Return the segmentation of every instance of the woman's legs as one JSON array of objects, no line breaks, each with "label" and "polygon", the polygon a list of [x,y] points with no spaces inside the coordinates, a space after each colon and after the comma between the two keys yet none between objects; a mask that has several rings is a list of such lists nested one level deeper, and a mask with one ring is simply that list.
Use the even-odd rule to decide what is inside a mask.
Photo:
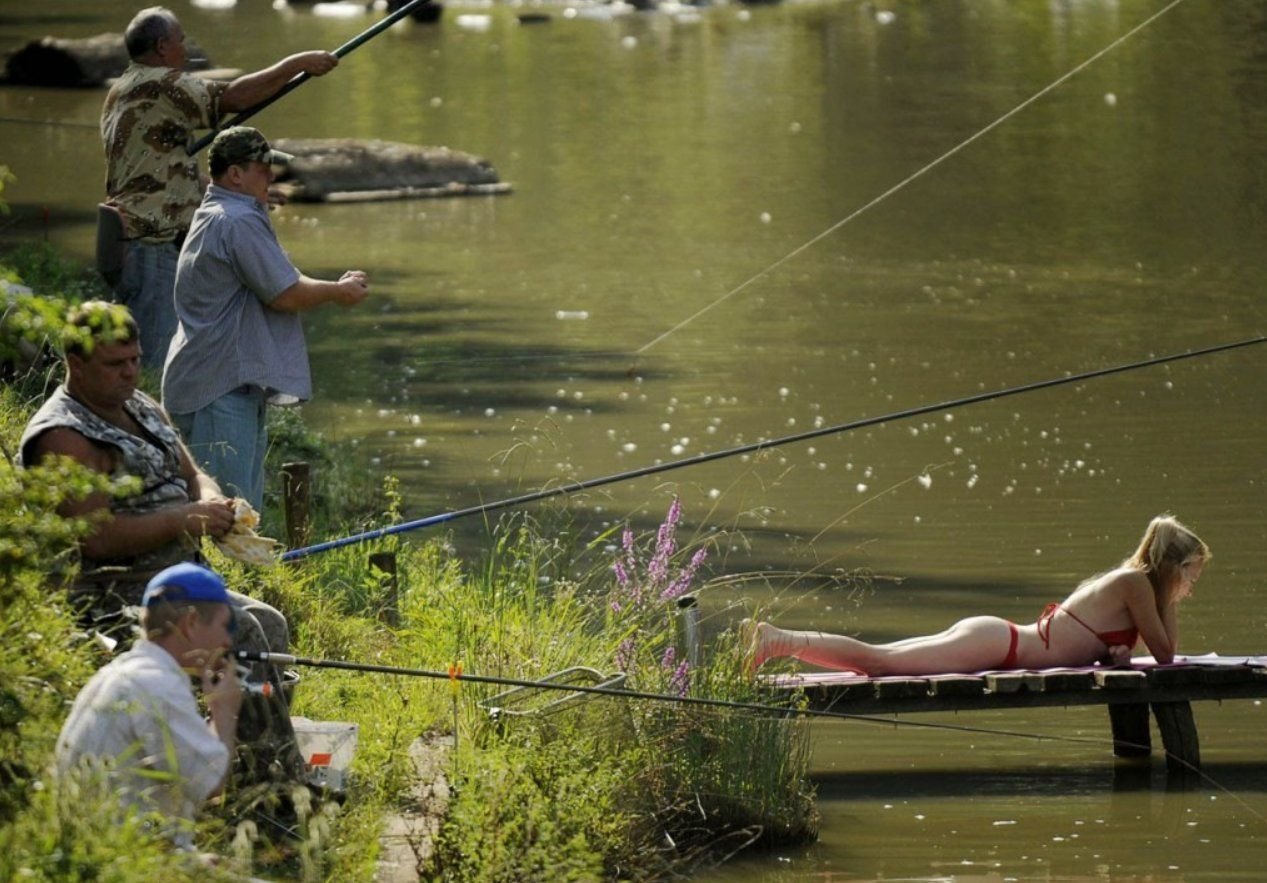
[{"label": "woman's legs", "polygon": [[999,617],[980,616],[961,620],[939,634],[906,639],[888,644],[875,645],[844,636],[815,631],[797,631],[780,629],[768,623],[745,621],[741,626],[745,646],[750,647],[754,669],[769,658],[790,656],[815,665],[836,670],[855,670],[871,675],[917,675],[977,671],[998,667],[1007,657],[1011,643],[1012,625]]}]

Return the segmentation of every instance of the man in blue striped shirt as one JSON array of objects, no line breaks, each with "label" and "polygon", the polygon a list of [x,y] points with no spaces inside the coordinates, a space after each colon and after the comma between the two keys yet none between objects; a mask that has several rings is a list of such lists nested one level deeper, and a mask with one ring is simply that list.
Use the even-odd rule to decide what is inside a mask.
[{"label": "man in blue striped shirt", "polygon": [[301,273],[282,250],[268,217],[268,188],[273,179],[272,166],[290,159],[272,148],[255,128],[240,126],[221,131],[210,146],[209,163],[212,181],[195,215],[178,260],[175,294],[178,327],[167,354],[162,383],[162,401],[194,455],[227,491],[248,500],[257,510],[262,509],[264,456],[266,448],[265,406],[292,405],[309,399],[313,391],[300,313],[330,303],[353,307],[368,296],[368,277],[360,270],[348,270],[336,281],[315,280]]}]

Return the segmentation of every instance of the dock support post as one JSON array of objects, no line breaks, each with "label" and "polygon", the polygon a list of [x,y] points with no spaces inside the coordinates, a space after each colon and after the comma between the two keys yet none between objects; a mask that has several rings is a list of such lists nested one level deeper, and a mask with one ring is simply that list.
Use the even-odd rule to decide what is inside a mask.
[{"label": "dock support post", "polygon": [[1186,701],[1153,703],[1152,708],[1166,753],[1167,769],[1173,772],[1186,771],[1190,772],[1200,767],[1199,739],[1190,703]]},{"label": "dock support post", "polygon": [[1113,752],[1116,757],[1125,758],[1148,757],[1151,751],[1151,739],[1149,725],[1148,705],[1143,703],[1112,703],[1108,707],[1113,739]]}]

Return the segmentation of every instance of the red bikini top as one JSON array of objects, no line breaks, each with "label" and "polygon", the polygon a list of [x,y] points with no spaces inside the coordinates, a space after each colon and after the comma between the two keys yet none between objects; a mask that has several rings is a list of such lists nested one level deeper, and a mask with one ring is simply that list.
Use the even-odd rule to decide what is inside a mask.
[{"label": "red bikini top", "polygon": [[1138,631],[1135,627],[1103,632],[1098,632],[1069,610],[1063,607],[1058,603],[1051,603],[1046,606],[1039,618],[1037,625],[1038,634],[1046,647],[1050,647],[1050,633],[1051,621],[1055,614],[1062,611],[1093,634],[1108,647],[1122,645],[1130,647],[1134,647],[1139,637]]}]

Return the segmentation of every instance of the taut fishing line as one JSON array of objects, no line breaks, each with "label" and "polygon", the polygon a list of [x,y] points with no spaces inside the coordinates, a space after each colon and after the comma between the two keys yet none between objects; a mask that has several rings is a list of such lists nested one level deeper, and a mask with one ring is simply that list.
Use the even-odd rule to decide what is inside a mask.
[{"label": "taut fishing line", "polygon": [[890,188],[729,291],[637,349],[633,354],[642,354],[748,287],[771,272],[799,255],[938,166],[970,145],[1086,68],[1183,2],[1185,0],[1173,0],[1169,4],[1060,77],[955,146]]},{"label": "taut fishing line", "polygon": [[729,448],[609,475],[578,481],[571,481],[538,491],[438,514],[289,551],[280,556],[284,562],[354,544],[437,525],[472,515],[488,513],[536,501],[744,454],[757,452],[788,444],[949,409],[1162,364],[1216,353],[1267,342],[1267,335],[1050,379],[908,409]]}]

